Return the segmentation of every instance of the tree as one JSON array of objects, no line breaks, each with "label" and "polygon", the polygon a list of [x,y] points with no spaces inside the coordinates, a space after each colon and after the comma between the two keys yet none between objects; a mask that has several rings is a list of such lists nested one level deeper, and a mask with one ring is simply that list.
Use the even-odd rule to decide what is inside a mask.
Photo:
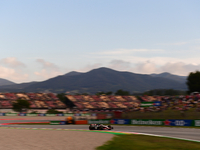
[{"label": "tree", "polygon": [[186,93],[186,91],[183,91],[171,89],[156,89],[148,91],[147,91],[142,94],[143,95],[150,95],[148,96],[158,95],[162,96],[167,95],[173,96],[178,95],[185,95]]},{"label": "tree", "polygon": [[98,92],[94,95],[99,95],[97,96],[102,95],[112,95],[112,91],[106,92],[101,91],[99,92]]},{"label": "tree", "polygon": [[59,93],[61,94],[57,94],[57,96],[59,99],[60,100],[69,107],[72,108],[75,106],[73,102],[68,99],[65,94],[66,93]]},{"label": "tree", "polygon": [[17,112],[28,111],[26,110],[30,108],[30,104],[27,100],[23,100],[19,99],[14,103],[13,104],[13,110]]},{"label": "tree", "polygon": [[57,96],[59,99],[60,100],[64,103],[66,103],[65,99],[66,101],[65,93],[59,93],[61,94],[57,94]]},{"label": "tree", "polygon": [[81,95],[82,95],[86,96],[90,94],[86,93],[82,93]]},{"label": "tree", "polygon": [[119,90],[117,90],[115,94],[115,95],[119,95],[123,96],[130,95],[129,91],[124,91],[121,89]]},{"label": "tree", "polygon": [[200,72],[198,71],[194,72],[191,72],[187,78],[187,82],[188,90],[189,93],[194,92],[200,92]]}]

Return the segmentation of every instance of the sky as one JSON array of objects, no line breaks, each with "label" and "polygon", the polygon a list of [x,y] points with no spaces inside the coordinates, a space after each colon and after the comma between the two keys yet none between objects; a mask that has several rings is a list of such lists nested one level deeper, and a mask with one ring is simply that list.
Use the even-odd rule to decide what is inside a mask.
[{"label": "sky", "polygon": [[56,76],[65,74],[72,71],[85,72],[102,67],[106,67],[120,71],[127,71],[135,73],[146,74],[168,72],[177,75],[186,76],[191,72],[200,70],[200,0],[99,0],[17,0],[11,0],[9,1],[0,1],[0,78],[6,79],[17,83],[21,83],[35,81],[43,81]]}]

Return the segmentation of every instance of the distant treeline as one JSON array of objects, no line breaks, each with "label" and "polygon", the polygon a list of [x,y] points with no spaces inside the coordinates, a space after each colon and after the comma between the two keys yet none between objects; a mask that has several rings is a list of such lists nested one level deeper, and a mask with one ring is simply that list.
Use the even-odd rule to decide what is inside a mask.
[{"label": "distant treeline", "polygon": [[169,96],[182,95],[187,95],[187,91],[183,91],[171,89],[155,89],[153,90],[147,91],[143,93],[143,95],[147,95],[151,96],[156,95],[164,96],[169,95]]},{"label": "distant treeline", "polygon": [[[125,91],[125,90],[120,89],[115,92],[110,91],[106,92],[100,91],[95,94],[96,95],[118,95],[123,96],[132,95],[136,96],[147,95],[152,96],[157,95],[164,96],[169,95],[167,96],[183,95],[187,95],[187,91],[183,91],[171,89],[157,89],[151,90],[141,93],[130,93],[129,91]],[[76,94],[72,94],[75,95],[91,95],[87,93],[74,93]],[[62,100],[60,97],[60,94],[56,95]]]}]

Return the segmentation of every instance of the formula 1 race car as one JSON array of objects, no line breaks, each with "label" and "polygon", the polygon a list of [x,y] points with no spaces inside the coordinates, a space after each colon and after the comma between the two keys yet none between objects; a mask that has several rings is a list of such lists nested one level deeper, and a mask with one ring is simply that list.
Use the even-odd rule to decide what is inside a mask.
[{"label": "formula 1 race car", "polygon": [[110,125],[96,124],[95,124],[90,124],[89,129],[90,130],[110,130],[114,128],[110,126],[112,125]]}]

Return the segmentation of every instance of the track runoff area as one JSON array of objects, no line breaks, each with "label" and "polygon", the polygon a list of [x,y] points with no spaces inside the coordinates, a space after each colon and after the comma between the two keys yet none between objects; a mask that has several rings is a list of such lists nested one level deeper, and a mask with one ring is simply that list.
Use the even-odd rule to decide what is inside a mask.
[{"label": "track runoff area", "polygon": [[[29,117],[19,118],[17,116],[14,118],[8,118],[0,117],[0,128],[7,129],[13,129],[40,130],[44,130],[73,131],[93,132],[97,132],[110,134],[121,135],[128,135],[132,134],[143,135],[160,137],[176,139],[189,141],[198,142],[200,143],[200,129],[194,128],[185,128],[169,127],[165,127],[137,126],[114,125],[111,125],[115,128],[112,130],[108,130],[110,131],[104,130],[88,130],[89,125],[37,125],[38,122],[39,123],[49,123],[50,120],[56,120],[53,118],[49,118],[44,117],[40,118]],[[64,120],[64,118],[56,118],[57,121],[58,120]],[[23,125],[25,124],[29,124],[30,122],[30,125]],[[36,125],[33,125],[33,123],[36,124]]]}]

